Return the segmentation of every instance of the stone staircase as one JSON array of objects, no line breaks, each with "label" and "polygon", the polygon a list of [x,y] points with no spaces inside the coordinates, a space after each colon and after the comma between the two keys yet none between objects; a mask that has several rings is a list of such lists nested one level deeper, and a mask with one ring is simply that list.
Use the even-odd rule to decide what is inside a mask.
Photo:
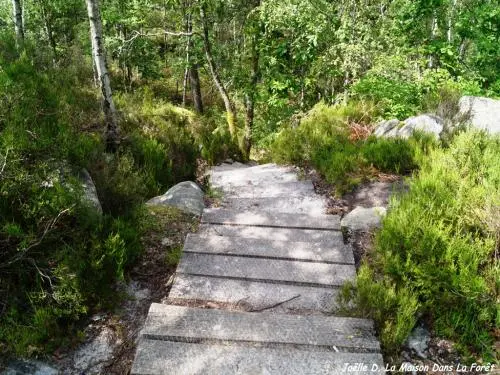
[{"label": "stone staircase", "polygon": [[373,333],[373,322],[369,320],[335,316],[337,294],[341,285],[356,276],[351,247],[343,243],[338,216],[324,215],[325,199],[315,194],[311,181],[300,181],[295,170],[270,164],[252,167],[236,163],[213,168],[211,175],[211,185],[223,192],[222,208],[205,209],[198,234],[188,235],[167,304],[152,304],[141,335],[131,375],[168,374],[354,374],[382,372],[383,363],[379,343]]}]

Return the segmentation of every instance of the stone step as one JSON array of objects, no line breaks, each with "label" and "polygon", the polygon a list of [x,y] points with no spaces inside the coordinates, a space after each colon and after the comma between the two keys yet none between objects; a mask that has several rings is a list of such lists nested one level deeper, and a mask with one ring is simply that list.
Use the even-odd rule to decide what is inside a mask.
[{"label": "stone step", "polygon": [[293,345],[329,347],[336,346],[347,349],[361,349],[375,351],[380,351],[380,346],[373,334],[373,324],[371,320],[318,315],[302,315],[280,314],[264,312],[259,313],[239,312],[214,309],[204,309],[152,303],[144,327],[141,333],[143,338],[150,339],[190,342],[219,342],[223,341],[246,342]]},{"label": "stone step", "polygon": [[[165,375],[169,374],[184,375],[204,375],[208,374],[227,375],[241,374],[292,375],[323,374],[345,374],[354,375],[382,373],[382,370],[373,371],[373,365],[383,369],[382,355],[375,353],[333,353],[329,351],[311,351],[292,348],[268,348],[234,345],[207,344],[163,341],[146,339],[140,343],[130,375]],[[358,369],[347,370],[346,363],[353,364],[361,364]]]},{"label": "stone step", "polygon": [[184,248],[184,252],[209,253],[223,255],[236,255],[240,256],[272,258],[294,260],[299,260],[316,261],[334,263],[354,264],[354,260],[351,247],[343,242],[341,237],[334,237],[329,243],[321,242],[316,243],[304,242],[276,241],[278,240],[238,237],[226,237],[214,235],[201,236],[196,234],[188,234],[185,241]]},{"label": "stone step", "polygon": [[315,194],[313,185],[311,181],[297,181],[295,182],[284,182],[266,185],[247,185],[229,188],[223,187],[222,192],[224,198],[254,198],[263,197],[267,198],[282,197],[293,197],[312,196]]},{"label": "stone step", "polygon": [[339,292],[339,288],[323,287],[316,287],[263,282],[203,276],[196,276],[184,274],[177,274],[169,294],[168,301],[174,304],[189,301],[216,302],[233,305],[246,311],[292,312],[309,313],[321,312],[326,313],[331,313],[337,309],[337,297]]},{"label": "stone step", "polygon": [[[272,163],[251,166],[245,164],[236,163],[232,164],[224,164],[211,168],[210,173],[218,175],[248,174],[257,174],[270,172],[283,173],[296,173],[297,168],[289,166],[282,166]],[[236,166],[236,168],[230,167],[228,166]]]},{"label": "stone step", "polygon": [[222,207],[228,209],[241,211],[248,210],[263,212],[275,212],[295,214],[303,214],[319,216],[325,214],[327,204],[326,199],[318,196],[314,197],[308,196],[297,197],[291,196],[289,197],[270,197],[248,198],[228,198],[224,197],[222,200]]},{"label": "stone step", "polygon": [[291,228],[303,228],[333,230],[340,230],[340,217],[336,215],[320,215],[296,214],[275,212],[251,211],[244,211],[225,209],[213,208],[209,208],[204,210],[200,223],[256,226]]},{"label": "stone step", "polygon": [[355,265],[347,265],[324,263],[283,260],[271,260],[263,258],[257,258],[217,255],[185,252],[177,268],[177,272],[187,274],[249,280],[287,283],[298,285],[342,286],[346,281],[352,281],[355,277]]},{"label": "stone step", "polygon": [[235,170],[246,169],[252,167],[251,165],[244,164],[239,162],[235,162],[233,163],[223,163],[219,165],[215,166],[210,169],[211,173],[234,171]]},{"label": "stone step", "polygon": [[210,182],[213,187],[225,189],[233,187],[249,185],[254,185],[269,186],[267,185],[283,182],[292,182],[299,181],[299,179],[293,168],[285,167],[274,167],[264,168],[260,167],[253,167],[227,171],[211,172],[210,177]]},{"label": "stone step", "polygon": [[202,224],[199,225],[198,234],[203,236],[212,235],[230,237],[242,237],[264,239],[269,239],[281,241],[302,242],[318,242],[337,243],[343,238],[340,231],[334,231],[310,229],[266,227],[250,226],[222,225]]}]

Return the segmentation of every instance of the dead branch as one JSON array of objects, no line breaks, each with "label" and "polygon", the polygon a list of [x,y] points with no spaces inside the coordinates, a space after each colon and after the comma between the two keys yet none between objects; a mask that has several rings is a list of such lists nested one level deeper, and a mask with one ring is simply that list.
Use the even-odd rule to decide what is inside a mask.
[{"label": "dead branch", "polygon": [[288,299],[277,303],[272,305],[257,309],[253,309],[249,311],[251,312],[259,312],[267,310],[274,308],[291,301],[300,297],[302,295],[298,294]]},{"label": "dead branch", "polygon": [[8,155],[11,149],[9,148],[7,148],[6,153],[4,157],[4,159],[3,164],[0,170],[0,177],[3,173],[7,163]]},{"label": "dead branch", "polygon": [[168,36],[185,37],[189,37],[194,35],[196,33],[192,32],[175,32],[164,30],[161,32],[157,33],[153,33],[145,32],[145,33],[135,30],[133,31],[132,32],[132,36],[128,39],[123,41],[124,45],[132,42],[139,37],[154,37],[168,35]]},{"label": "dead branch", "polygon": [[[43,241],[48,233],[53,229],[55,225],[62,215],[70,211],[71,208],[67,208],[59,213],[55,218],[48,223],[44,230],[44,231],[39,239],[33,243],[18,252],[16,256],[5,264],[0,264],[0,268],[6,268],[24,259],[26,254],[32,249],[40,245]],[[35,266],[37,269],[36,263]]]}]

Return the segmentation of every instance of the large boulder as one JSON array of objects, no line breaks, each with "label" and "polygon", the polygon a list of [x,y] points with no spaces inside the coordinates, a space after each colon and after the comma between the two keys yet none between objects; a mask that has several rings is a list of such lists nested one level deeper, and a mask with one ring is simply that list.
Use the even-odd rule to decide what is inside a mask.
[{"label": "large boulder", "polygon": [[491,99],[491,98],[468,96],[464,96],[459,101],[459,114],[469,119],[472,127],[486,131],[492,134],[500,133],[500,100]]},{"label": "large boulder", "polygon": [[401,123],[399,120],[395,119],[381,122],[374,131],[375,136],[388,138],[393,137],[408,138],[416,131],[420,131],[434,135],[438,140],[444,128],[444,121],[438,116],[430,114],[423,114],[417,116],[411,117],[405,120]]},{"label": "large boulder", "polygon": [[151,205],[164,205],[176,207],[185,212],[200,216],[202,214],[204,207],[204,194],[200,187],[195,183],[191,181],[186,181],[178,184],[169,189],[165,194],[150,199],[146,204]]},{"label": "large boulder", "polygon": [[389,137],[390,132],[396,129],[396,133],[400,123],[401,122],[397,119],[392,119],[390,120],[385,120],[378,124],[378,125],[374,132],[374,135],[378,137],[385,136]]},{"label": "large boulder", "polygon": [[404,121],[404,125],[398,132],[398,136],[404,138],[408,138],[416,131],[420,131],[434,135],[438,140],[444,128],[443,121],[440,117],[430,114],[424,114],[418,116],[410,117]]}]

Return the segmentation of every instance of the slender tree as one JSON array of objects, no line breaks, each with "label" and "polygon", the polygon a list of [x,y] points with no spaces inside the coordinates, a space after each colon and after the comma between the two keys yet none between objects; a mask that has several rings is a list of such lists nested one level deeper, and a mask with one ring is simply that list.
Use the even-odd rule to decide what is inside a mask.
[{"label": "slender tree", "polygon": [[108,150],[115,151],[119,143],[119,130],[117,122],[116,111],[113,100],[109,74],[106,64],[106,54],[103,41],[102,24],[98,0],[86,0],[89,21],[90,23],[90,31],[92,46],[92,52],[94,64],[102,94],[103,104],[103,108],[106,124],[106,139]]},{"label": "slender tree", "polygon": [[195,110],[198,113],[203,114],[204,110],[203,102],[201,92],[201,88],[198,70],[198,63],[193,63],[188,72],[189,78],[190,79],[191,93]]},{"label": "slender tree", "polygon": [[52,18],[46,2],[46,0],[39,0],[38,3],[39,3],[40,11],[46,34],[51,48],[53,53],[53,57],[54,65],[57,61],[57,44],[55,40],[54,35],[52,23]]},{"label": "slender tree", "polygon": [[[189,79],[191,89],[191,93],[194,107],[196,112],[202,114],[204,111],[203,103],[201,93],[201,88],[198,70],[198,64],[193,58],[193,41],[191,35],[188,35],[187,56],[187,67],[186,71],[185,80]],[[192,34],[193,30],[192,23],[192,16],[190,13],[187,20],[187,33]]]},{"label": "slender tree", "polygon": [[[182,102],[182,106],[186,106],[187,90],[189,74],[189,69],[191,61],[191,47],[192,45],[191,36],[188,35],[186,45],[186,58],[184,76],[183,83]],[[185,15],[184,13],[185,25],[185,32],[189,34],[192,28],[191,25],[191,15],[187,11],[187,5],[184,9]]]},{"label": "slender tree", "polygon": [[[249,157],[252,144],[252,134],[254,125],[255,103],[256,90],[260,72],[259,69],[259,57],[260,57],[258,45],[261,31],[261,25],[254,13],[252,21],[250,25],[250,79],[248,87],[245,94],[245,107],[246,111],[245,122],[245,129],[243,143],[243,151],[247,157]],[[260,0],[255,0],[253,7],[250,11],[251,13],[260,6]]]},{"label": "slender tree", "polygon": [[18,46],[19,47],[23,46],[24,38],[23,15],[23,11],[22,7],[21,0],[12,0],[13,8],[13,14],[16,37],[16,41]]},{"label": "slender tree", "polygon": [[200,15],[203,31],[203,39],[206,57],[210,72],[221,97],[222,97],[226,111],[226,116],[230,134],[234,138],[236,135],[236,110],[234,105],[230,98],[226,89],[220,78],[215,61],[213,57],[209,35],[209,31],[208,22],[206,16],[206,3],[202,0],[200,5]]}]

